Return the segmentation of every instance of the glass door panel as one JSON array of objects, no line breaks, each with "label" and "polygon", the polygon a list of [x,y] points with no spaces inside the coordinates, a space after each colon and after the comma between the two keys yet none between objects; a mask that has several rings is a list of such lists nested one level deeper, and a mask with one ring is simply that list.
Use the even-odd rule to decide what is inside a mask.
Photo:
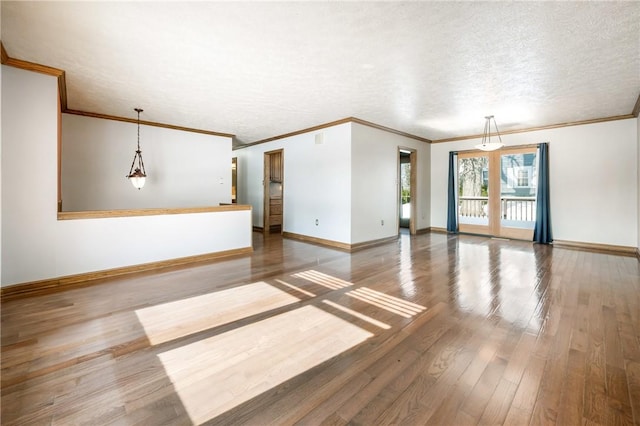
[{"label": "glass door panel", "polygon": [[486,234],[490,233],[490,215],[489,190],[490,181],[489,174],[489,159],[487,155],[473,153],[471,154],[459,154],[458,159],[458,219],[459,227],[461,232],[479,233]]},{"label": "glass door panel", "polygon": [[500,154],[500,235],[515,238],[531,239],[535,224],[536,215],[537,171],[537,157],[535,149],[527,149]]}]

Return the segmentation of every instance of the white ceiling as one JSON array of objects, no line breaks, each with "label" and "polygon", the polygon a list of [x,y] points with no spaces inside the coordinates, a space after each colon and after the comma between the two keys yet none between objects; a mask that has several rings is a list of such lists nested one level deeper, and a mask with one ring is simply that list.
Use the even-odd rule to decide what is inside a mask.
[{"label": "white ceiling", "polygon": [[640,3],[636,2],[489,2],[282,2],[13,2],[1,1],[2,41],[9,56],[66,70],[69,109],[135,118],[134,106],[144,107],[143,120],[235,134],[239,143],[247,143],[352,116],[433,140],[482,133],[485,115],[494,114],[501,131],[630,114],[640,93]]}]

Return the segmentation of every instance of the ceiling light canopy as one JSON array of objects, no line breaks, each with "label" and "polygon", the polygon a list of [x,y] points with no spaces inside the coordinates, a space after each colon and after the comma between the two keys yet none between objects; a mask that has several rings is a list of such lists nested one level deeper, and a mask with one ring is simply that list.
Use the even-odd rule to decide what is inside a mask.
[{"label": "ceiling light canopy", "polygon": [[[138,113],[137,126],[137,149],[135,152],[132,164],[129,173],[127,177],[135,188],[139,190],[144,186],[146,178],[146,174],[142,157],[140,147],[140,113],[144,111],[139,108],[133,109]],[[137,161],[137,168],[136,165],[136,159]]]},{"label": "ceiling light canopy", "polygon": [[[476,145],[476,148],[485,151],[493,151],[502,148],[504,145],[501,140],[501,139],[494,116],[490,115],[485,117],[484,131],[482,140],[481,144]],[[497,135],[498,141],[494,142],[491,142],[491,121],[492,119],[494,124],[495,130],[495,135]]]}]

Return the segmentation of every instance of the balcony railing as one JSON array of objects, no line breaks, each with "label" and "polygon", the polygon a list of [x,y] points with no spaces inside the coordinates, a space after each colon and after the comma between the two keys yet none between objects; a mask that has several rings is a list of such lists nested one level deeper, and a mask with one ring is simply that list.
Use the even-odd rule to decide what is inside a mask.
[{"label": "balcony railing", "polygon": [[503,220],[522,221],[526,221],[530,222],[535,221],[536,213],[536,197],[501,197],[501,216]]},{"label": "balcony railing", "polygon": [[[536,207],[536,201],[535,197],[501,197],[501,218],[505,220],[518,221],[535,221]],[[467,218],[484,218],[488,217],[488,197],[479,196],[475,197],[461,196],[459,199],[459,216]]]},{"label": "balcony railing", "polygon": [[467,218],[486,218],[488,214],[488,197],[476,196],[478,197],[464,197],[460,196],[459,199],[459,216]]}]

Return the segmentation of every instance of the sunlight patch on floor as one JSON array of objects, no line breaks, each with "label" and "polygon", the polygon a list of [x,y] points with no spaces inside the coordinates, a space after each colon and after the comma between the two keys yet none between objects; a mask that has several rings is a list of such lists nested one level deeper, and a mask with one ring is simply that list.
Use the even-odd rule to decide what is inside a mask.
[{"label": "sunlight patch on floor", "polygon": [[295,303],[301,300],[263,281],[250,284],[157,305],[136,310],[135,312],[151,344],[155,345],[219,326],[287,305]]},{"label": "sunlight patch on floor", "polygon": [[298,273],[292,275],[293,277],[300,278],[304,279],[323,286],[333,290],[335,290],[353,286],[353,284],[349,282],[336,277],[313,270],[309,270]]},{"label": "sunlight patch on floor", "polygon": [[427,309],[426,307],[391,296],[365,287],[362,287],[346,293],[346,295],[381,308],[404,317],[409,318]]},{"label": "sunlight patch on floor", "polygon": [[164,368],[192,421],[197,424],[201,424],[351,348],[370,338],[373,334],[321,309],[308,305],[300,308],[159,354],[159,358]]},{"label": "sunlight patch on floor", "polygon": [[387,329],[391,328],[391,326],[361,313],[348,308],[328,300],[323,300],[323,304],[324,303],[337,309],[341,311],[349,314],[383,329]]},{"label": "sunlight patch on floor", "polygon": [[308,296],[311,297],[315,297],[315,294],[312,293],[292,284],[286,282],[282,280],[276,279],[275,280],[275,281],[283,285]]}]

